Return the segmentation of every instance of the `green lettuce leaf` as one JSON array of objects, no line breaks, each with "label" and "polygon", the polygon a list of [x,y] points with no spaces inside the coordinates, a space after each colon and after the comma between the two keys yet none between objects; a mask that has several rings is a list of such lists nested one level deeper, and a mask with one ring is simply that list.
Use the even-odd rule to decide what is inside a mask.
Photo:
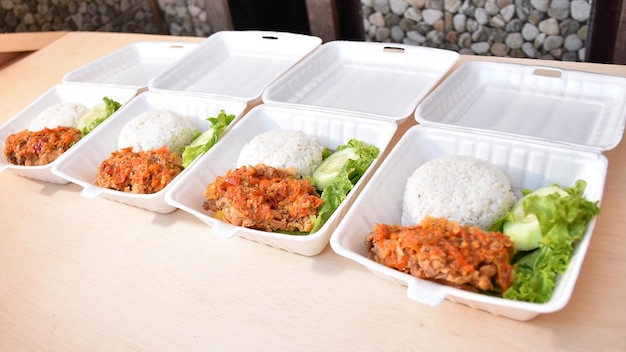
[{"label": "green lettuce leaf", "polygon": [[196,158],[210,149],[220,138],[228,126],[235,118],[235,114],[226,114],[224,110],[221,109],[217,117],[210,117],[206,119],[211,123],[211,127],[203,133],[198,135],[189,145],[184,148],[182,155],[183,163],[183,167],[189,166]]},{"label": "green lettuce leaf", "polygon": [[588,223],[599,213],[598,202],[591,202],[582,197],[587,183],[582,180],[578,180],[573,187],[563,189],[569,196],[552,195],[548,196],[529,196],[524,199],[523,207],[526,214],[532,213],[538,218],[541,229],[542,237],[539,243],[539,248],[529,252],[513,264],[512,284],[504,293],[504,298],[538,303],[543,303],[550,300],[556,283],[557,276],[565,272],[574,253],[574,246],[583,236]]},{"label": "green lettuce leaf", "polygon": [[104,97],[103,102],[93,107],[78,118],[77,123],[77,128],[80,130],[83,137],[92,131],[99,125],[120,108],[121,104],[118,102],[108,98],[109,97]]},{"label": "green lettuce leaf", "polygon": [[347,196],[357,182],[363,175],[367,169],[377,157],[379,153],[379,148],[375,146],[368,146],[356,139],[352,139],[345,144],[338,147],[337,150],[341,150],[349,147],[354,148],[359,157],[358,159],[349,159],[344,165],[332,182],[325,188],[321,195],[323,203],[319,210],[317,215],[313,217],[314,227],[310,233],[314,233],[322,227]]}]

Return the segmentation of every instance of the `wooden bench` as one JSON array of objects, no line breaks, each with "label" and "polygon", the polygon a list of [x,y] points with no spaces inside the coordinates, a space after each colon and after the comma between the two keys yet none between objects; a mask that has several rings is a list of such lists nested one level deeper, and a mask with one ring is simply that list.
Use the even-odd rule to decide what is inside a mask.
[{"label": "wooden bench", "polygon": [[36,51],[44,47],[66,34],[66,31],[56,31],[54,32],[37,32],[3,33],[0,34],[0,69],[5,64],[12,60],[19,58],[31,52]]}]

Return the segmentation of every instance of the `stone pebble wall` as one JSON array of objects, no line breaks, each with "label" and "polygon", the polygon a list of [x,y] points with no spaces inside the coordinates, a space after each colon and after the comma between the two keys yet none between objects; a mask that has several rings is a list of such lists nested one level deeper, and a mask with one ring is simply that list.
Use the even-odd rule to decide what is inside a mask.
[{"label": "stone pebble wall", "polygon": [[203,0],[188,0],[184,1],[178,0],[159,0],[159,4],[163,13],[164,20],[166,28],[169,34],[175,35],[207,37],[213,33],[213,31],[207,18],[206,8]]},{"label": "stone pebble wall", "polygon": [[[450,49],[466,54],[552,59],[584,62],[592,0],[361,0],[365,40],[381,42],[392,42]],[[160,32],[148,0],[0,0],[0,32],[26,32],[67,30],[154,33]],[[207,37],[213,33],[207,15],[204,0],[158,0],[165,32],[174,35]]]},{"label": "stone pebble wall", "polygon": [[552,59],[570,61],[585,61],[586,48],[592,4],[592,0],[361,0],[364,24],[367,40],[381,42],[392,42],[450,49],[465,54],[501,56],[506,57]]},{"label": "stone pebble wall", "polygon": [[155,33],[156,31],[149,3],[136,0],[89,0],[85,1],[63,0],[40,0],[36,1],[22,0],[0,0],[0,32],[25,32],[73,30],[90,31],[101,31],[138,32]]},{"label": "stone pebble wall", "polygon": [[[30,0],[0,0],[0,33],[50,31],[60,31],[64,30],[73,31],[102,31],[157,34],[160,32],[149,1],[145,0]],[[210,25],[207,21],[204,0],[159,0],[158,4],[162,14],[164,30],[167,34],[189,36],[209,36],[212,32]]]}]

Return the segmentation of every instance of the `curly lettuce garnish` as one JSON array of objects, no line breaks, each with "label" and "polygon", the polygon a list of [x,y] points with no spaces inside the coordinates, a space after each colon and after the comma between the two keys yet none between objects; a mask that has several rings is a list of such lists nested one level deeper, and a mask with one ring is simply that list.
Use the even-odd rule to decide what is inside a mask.
[{"label": "curly lettuce garnish", "polygon": [[235,114],[226,114],[224,110],[221,109],[217,117],[210,117],[206,119],[211,123],[211,127],[206,131],[194,138],[191,143],[184,148],[182,155],[183,163],[183,167],[187,167],[189,165],[199,156],[203,154],[211,148],[220,138],[228,126],[235,118]]},{"label": "curly lettuce garnish", "polygon": [[[550,300],[556,284],[557,276],[565,272],[574,253],[574,246],[583,236],[588,223],[599,213],[598,202],[592,202],[587,200],[582,196],[586,187],[586,181],[578,180],[573,187],[563,189],[566,194],[560,192],[534,193],[528,193],[518,201],[526,217],[531,213],[538,221],[541,234],[537,248],[530,251],[518,253],[512,272],[512,283],[502,296],[508,299],[538,303],[543,303]],[[503,225],[508,221],[515,221],[516,217],[512,213],[508,213],[491,228],[492,231],[502,231]]]},{"label": "curly lettuce garnish", "polygon": [[352,148],[355,155],[355,159],[348,159],[343,165],[332,181],[326,186],[322,192],[321,197],[324,203],[319,209],[318,214],[312,218],[314,226],[310,233],[314,233],[322,227],[338,207],[357,182],[364,174],[369,166],[377,157],[379,153],[379,148],[375,146],[368,146],[356,139],[352,139],[345,144],[338,147],[337,152],[348,148]]},{"label": "curly lettuce garnish", "polygon": [[78,118],[77,123],[77,128],[80,130],[83,137],[85,136],[93,130],[121,107],[120,103],[111,99],[107,97],[103,97],[103,102],[93,107]]}]

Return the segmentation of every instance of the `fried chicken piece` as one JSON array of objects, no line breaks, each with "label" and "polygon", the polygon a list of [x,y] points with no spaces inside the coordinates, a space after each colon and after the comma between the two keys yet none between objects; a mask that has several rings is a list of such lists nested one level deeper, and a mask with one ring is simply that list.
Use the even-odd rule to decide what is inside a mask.
[{"label": "fried chicken piece", "polygon": [[45,165],[50,163],[55,160],[77,142],[82,138],[81,133],[77,128],[60,126],[52,129],[46,128],[39,131],[34,131],[25,130],[8,136],[5,143],[4,155],[9,163],[17,165],[32,166]]},{"label": "fried chicken piece", "polygon": [[444,219],[427,217],[420,224],[413,226],[405,226],[376,224],[372,232],[366,238],[365,242],[368,249],[370,259],[387,266],[418,277],[473,291],[483,290],[488,291],[494,290],[494,284],[498,285],[502,294],[511,283],[511,270],[510,259],[514,252],[514,243],[505,235],[498,232],[487,232],[471,226],[462,227],[458,223]]},{"label": "fried chicken piece", "polygon": [[101,187],[130,193],[145,194],[150,194],[158,192],[167,186],[183,169],[181,157],[177,154],[170,151],[168,147],[165,146],[161,148],[147,151],[133,152],[131,147],[118,150],[112,153],[109,158],[100,164],[96,175],[94,184]]},{"label": "fried chicken piece", "polygon": [[214,211],[222,211],[224,220],[235,225],[267,231],[290,231],[310,232],[313,227],[311,216],[317,214],[318,208],[324,203],[309,181],[294,177],[294,173],[289,170],[279,169],[261,164],[256,166],[242,167],[233,170],[229,170],[225,176],[217,177],[215,181],[207,186],[205,193],[206,200],[203,205],[204,209]]}]

